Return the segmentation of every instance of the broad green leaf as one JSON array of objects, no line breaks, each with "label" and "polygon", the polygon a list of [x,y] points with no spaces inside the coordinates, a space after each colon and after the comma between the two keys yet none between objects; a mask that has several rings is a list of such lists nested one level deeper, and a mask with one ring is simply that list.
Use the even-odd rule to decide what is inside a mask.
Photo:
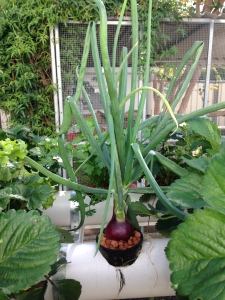
[{"label": "broad green leaf", "polygon": [[185,163],[190,167],[194,169],[203,173],[205,173],[205,172],[207,168],[209,163],[209,159],[207,157],[203,157],[202,155],[202,157],[190,159],[188,159],[184,157],[182,158]]},{"label": "broad green leaf", "polygon": [[224,214],[225,212],[225,150],[223,149],[222,151],[214,156],[210,162],[209,166],[204,177],[202,184],[202,194],[204,198],[205,201],[211,206],[220,211],[221,210]]},{"label": "broad green leaf", "polygon": [[146,206],[146,205],[138,201],[134,201],[136,202],[130,202],[129,205],[130,207],[136,215],[145,216],[152,216],[153,214]]},{"label": "broad green leaf", "polygon": [[200,189],[202,182],[202,176],[194,173],[192,173],[187,176],[181,178],[172,183],[168,188],[167,196],[175,205],[180,206],[184,208],[200,208],[206,205],[200,193]]},{"label": "broad green leaf", "polygon": [[59,249],[59,237],[54,227],[46,216],[40,216],[37,212],[31,211],[27,213],[23,211],[9,211],[8,213],[0,215],[0,271],[0,288],[7,294],[16,293],[33,285],[42,280],[44,275],[48,273],[51,268],[50,266],[56,261]]},{"label": "broad green leaf", "polygon": [[177,228],[177,227],[181,222],[182,221],[177,218],[169,215],[164,215],[162,218],[158,219],[156,224],[155,226],[156,230],[162,234],[162,235],[166,236],[170,236],[171,232]]},{"label": "broad green leaf", "polygon": [[10,201],[10,194],[12,193],[12,189],[10,187],[6,187],[2,189],[0,189],[0,211],[4,210],[6,208]]},{"label": "broad green leaf", "polygon": [[177,164],[177,163],[158,152],[154,151],[151,151],[152,155],[157,158],[160,163],[165,167],[171,171],[175,174],[181,177],[184,176],[188,175],[188,171],[184,168]]},{"label": "broad green leaf", "polygon": [[171,279],[174,288],[177,290],[178,294],[189,296],[189,300],[195,300],[199,299],[206,300],[225,300],[225,215],[222,214],[211,209],[206,209],[204,210],[198,210],[192,215],[188,217],[184,223],[179,226],[177,230],[172,233],[172,238],[169,243],[166,252],[168,258],[170,262],[170,268],[172,272]]},{"label": "broad green leaf", "polygon": [[16,296],[16,300],[45,300],[44,295],[46,290],[47,284],[46,282],[43,282],[43,285],[34,288],[34,287],[27,291],[20,294],[21,295]]},{"label": "broad green leaf", "polygon": [[51,277],[56,274],[59,269],[67,264],[67,262],[66,258],[62,256],[63,257],[61,257],[52,265],[51,266],[51,270],[48,274],[48,277]]},{"label": "broad green leaf", "polygon": [[44,207],[46,208],[52,205],[52,204],[54,200],[54,190],[52,186],[44,179],[46,178],[40,177],[40,176],[36,174],[34,175],[27,176],[22,179],[20,184],[14,184],[10,187],[12,187],[13,194],[20,196],[22,196],[27,202],[27,207],[30,209],[36,209]]},{"label": "broad green leaf", "polygon": [[62,279],[64,280],[60,280],[54,281],[55,285],[54,287],[53,285],[54,291],[54,299],[57,300],[78,300],[80,296],[81,292],[81,286],[79,282],[72,279]]},{"label": "broad green leaf", "polygon": [[60,236],[60,242],[63,243],[73,243],[74,241],[74,237],[68,230],[58,227],[56,227],[56,230],[59,232]]},{"label": "broad green leaf", "polygon": [[221,137],[220,132],[217,125],[208,119],[206,118],[196,118],[189,121],[188,122],[189,128],[194,132],[202,136],[211,144],[212,148],[215,152],[219,150],[221,143]]},{"label": "broad green leaf", "polygon": [[0,181],[4,182],[3,183],[11,181],[16,175],[17,173],[15,169],[11,167],[12,168],[8,167],[4,167],[0,166]]},{"label": "broad green leaf", "polygon": [[0,289],[0,300],[8,300],[10,299],[6,296],[8,295],[5,295]]},{"label": "broad green leaf", "polygon": [[[46,203],[51,204],[47,206],[51,206],[54,200],[53,195],[53,190],[50,185],[46,184],[42,184],[44,185],[40,185],[35,188],[36,187],[30,187],[29,192],[27,189],[26,196],[29,200],[29,205],[28,205],[30,209],[34,209],[39,208]],[[48,199],[51,199],[49,203]]]},{"label": "broad green leaf", "polygon": [[130,222],[133,227],[140,230],[140,228],[139,224],[137,220],[137,215],[132,206],[132,202],[130,200],[128,203],[127,216]]}]

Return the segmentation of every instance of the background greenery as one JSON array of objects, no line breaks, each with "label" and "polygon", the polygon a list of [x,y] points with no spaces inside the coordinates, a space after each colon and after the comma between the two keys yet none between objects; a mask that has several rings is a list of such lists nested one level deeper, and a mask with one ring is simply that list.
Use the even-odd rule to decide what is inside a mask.
[{"label": "background greenery", "polygon": [[[2,0],[0,3],[0,99],[1,103],[0,108],[10,113],[12,125],[21,124],[31,127],[36,134],[52,134],[54,131],[54,123],[53,88],[51,77],[51,69],[49,33],[49,29],[59,22],[63,22],[70,18],[77,21],[88,21],[96,17],[96,8],[91,4],[89,0],[25,0]],[[158,37],[158,30],[161,20],[166,17],[178,20],[185,12],[185,6],[181,1],[175,0],[162,0],[158,1],[153,1],[153,23],[152,42],[153,48],[152,55],[154,59],[161,53],[160,48],[163,44],[162,39]],[[106,7],[108,11],[108,15],[115,16],[119,14],[123,0],[105,0]],[[145,20],[147,0],[139,0],[139,8],[142,18]]]}]

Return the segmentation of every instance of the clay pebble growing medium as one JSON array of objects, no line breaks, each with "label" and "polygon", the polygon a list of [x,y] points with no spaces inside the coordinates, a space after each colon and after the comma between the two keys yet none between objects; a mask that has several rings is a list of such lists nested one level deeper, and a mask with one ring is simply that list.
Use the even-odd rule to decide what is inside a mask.
[{"label": "clay pebble growing medium", "polygon": [[106,248],[118,250],[125,250],[131,248],[139,243],[141,239],[141,233],[137,231],[134,231],[133,235],[127,240],[129,241],[125,241],[119,240],[119,241],[107,239],[105,235],[103,235],[101,242],[101,246],[102,246]]}]

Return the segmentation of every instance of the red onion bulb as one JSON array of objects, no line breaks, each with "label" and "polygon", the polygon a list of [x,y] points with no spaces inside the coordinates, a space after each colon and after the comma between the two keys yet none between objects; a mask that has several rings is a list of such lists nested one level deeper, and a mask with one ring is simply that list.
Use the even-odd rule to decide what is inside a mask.
[{"label": "red onion bulb", "polygon": [[119,241],[119,240],[126,241],[132,236],[134,229],[127,219],[124,221],[117,221],[114,215],[111,220],[108,224],[105,229],[105,236],[107,239]]}]

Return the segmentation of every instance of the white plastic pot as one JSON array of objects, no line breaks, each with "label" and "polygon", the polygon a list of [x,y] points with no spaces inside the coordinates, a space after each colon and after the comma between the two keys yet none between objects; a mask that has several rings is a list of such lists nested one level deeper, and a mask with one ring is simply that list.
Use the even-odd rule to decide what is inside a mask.
[{"label": "white plastic pot", "polygon": [[70,201],[69,200],[71,196],[71,191],[60,191],[56,194],[56,198],[53,204],[53,206],[44,211],[44,214],[47,214],[50,218],[53,223],[58,226],[70,228],[73,218],[74,211],[75,207],[74,202]]},{"label": "white plastic pot", "polygon": [[[96,246],[94,242],[75,245],[76,244],[67,245],[66,250],[67,261],[69,262],[64,270],[57,274],[57,277],[71,278],[79,281],[82,286],[81,300],[98,300],[134,298],[165,296],[170,296],[174,295],[174,291],[170,286],[170,273],[167,259],[166,258],[164,250],[168,242],[168,239],[150,239],[144,242],[142,250],[138,258],[132,266],[116,268],[108,264],[99,252],[95,255]],[[120,270],[125,278],[125,284],[120,293]],[[52,300],[51,287],[49,286],[46,295],[46,300]]]}]

